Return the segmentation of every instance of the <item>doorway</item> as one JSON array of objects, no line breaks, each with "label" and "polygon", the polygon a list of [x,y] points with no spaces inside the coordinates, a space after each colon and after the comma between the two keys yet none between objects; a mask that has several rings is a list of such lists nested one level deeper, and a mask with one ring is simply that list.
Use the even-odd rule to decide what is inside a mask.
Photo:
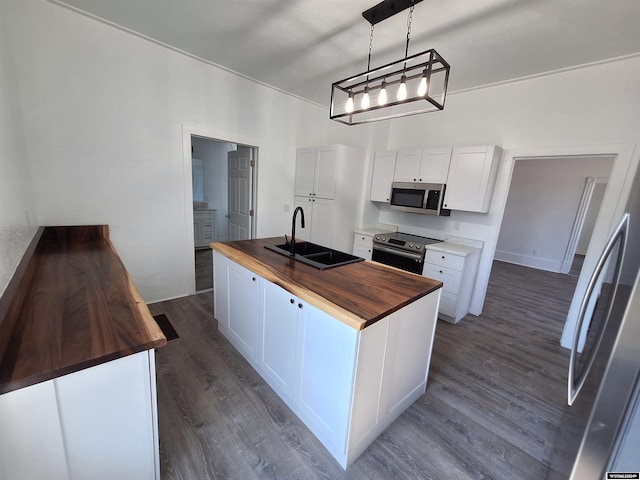
[{"label": "doorway", "polygon": [[254,171],[257,148],[217,139],[191,134],[191,178],[193,229],[193,261],[195,292],[210,291],[213,287],[212,254],[209,243],[252,238],[254,227],[255,198],[254,193]]},{"label": "doorway", "polygon": [[[603,184],[601,194],[606,190],[606,178],[610,175],[615,156],[586,156],[522,158],[515,162],[501,226],[496,247],[495,260],[511,263],[556,273],[568,274],[575,263],[572,275],[579,276],[580,261],[574,262],[578,242],[588,245],[603,197],[585,196],[585,185]],[[585,215],[590,211],[591,228],[583,228],[586,220]]]}]

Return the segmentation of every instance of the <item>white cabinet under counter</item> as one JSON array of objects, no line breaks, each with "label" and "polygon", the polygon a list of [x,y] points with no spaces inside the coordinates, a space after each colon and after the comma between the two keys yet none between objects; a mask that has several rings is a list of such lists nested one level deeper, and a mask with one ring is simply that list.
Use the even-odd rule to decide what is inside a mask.
[{"label": "white cabinet under counter", "polygon": [[355,229],[354,234],[353,255],[370,260],[372,259],[373,243],[373,237],[377,234],[390,232],[388,230],[377,228],[365,228],[361,229]]},{"label": "white cabinet under counter", "polygon": [[444,282],[439,309],[439,318],[450,323],[456,323],[469,313],[469,308],[479,262],[481,249],[460,244],[443,242],[429,245],[427,247],[423,272],[423,276]]}]

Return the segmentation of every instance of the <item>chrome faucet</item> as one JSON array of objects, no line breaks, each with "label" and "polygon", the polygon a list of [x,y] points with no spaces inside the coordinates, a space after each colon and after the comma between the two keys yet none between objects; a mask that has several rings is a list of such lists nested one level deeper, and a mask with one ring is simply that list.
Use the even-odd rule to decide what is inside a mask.
[{"label": "chrome faucet", "polygon": [[295,256],[295,239],[296,217],[299,210],[301,217],[301,228],[305,228],[305,224],[304,213],[303,208],[299,206],[294,209],[292,220],[292,227],[290,247],[290,256]]}]

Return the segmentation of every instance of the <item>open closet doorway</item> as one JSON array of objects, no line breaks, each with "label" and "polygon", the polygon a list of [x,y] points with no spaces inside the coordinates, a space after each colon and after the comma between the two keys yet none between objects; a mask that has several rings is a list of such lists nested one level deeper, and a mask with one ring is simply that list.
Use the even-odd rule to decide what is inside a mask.
[{"label": "open closet doorway", "polygon": [[213,289],[212,254],[209,243],[252,238],[254,227],[253,213],[255,209],[253,189],[254,185],[253,181],[256,153],[256,147],[241,145],[227,141],[191,135],[191,160],[192,180],[195,289],[197,293]]}]

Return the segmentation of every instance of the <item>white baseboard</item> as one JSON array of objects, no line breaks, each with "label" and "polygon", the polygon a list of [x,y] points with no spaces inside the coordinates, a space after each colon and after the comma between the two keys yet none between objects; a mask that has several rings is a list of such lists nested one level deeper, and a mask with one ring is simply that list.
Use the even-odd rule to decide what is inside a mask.
[{"label": "white baseboard", "polygon": [[496,250],[494,258],[496,260],[528,267],[536,269],[548,271],[556,273],[561,273],[562,261],[547,259],[535,256],[531,256],[510,252]]}]

